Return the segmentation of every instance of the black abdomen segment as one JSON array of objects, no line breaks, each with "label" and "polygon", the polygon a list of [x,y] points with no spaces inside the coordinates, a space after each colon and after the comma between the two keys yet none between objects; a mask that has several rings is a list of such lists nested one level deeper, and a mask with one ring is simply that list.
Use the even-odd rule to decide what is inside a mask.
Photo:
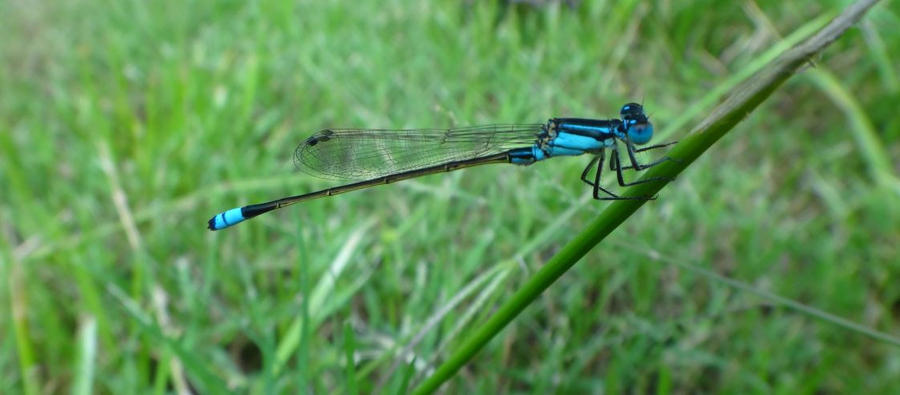
[{"label": "black abdomen segment", "polygon": [[352,191],[437,173],[447,172],[469,167],[493,163],[506,163],[529,164],[516,162],[515,158],[525,158],[531,153],[532,147],[515,149],[501,153],[488,156],[453,162],[408,171],[350,184],[330,188],[305,194],[288,197],[268,202],[250,205],[226,211],[216,215],[208,221],[208,229],[213,230],[218,230],[226,228],[258,215],[300,202],[328,196],[332,196]]}]

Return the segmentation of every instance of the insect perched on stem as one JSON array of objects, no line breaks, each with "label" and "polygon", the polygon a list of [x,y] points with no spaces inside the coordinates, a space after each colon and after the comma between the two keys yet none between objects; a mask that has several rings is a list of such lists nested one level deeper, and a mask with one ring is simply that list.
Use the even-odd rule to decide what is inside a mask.
[{"label": "insect perched on stem", "polygon": [[[647,164],[641,164],[636,158],[636,153],[675,144],[671,143],[635,148],[649,142],[653,134],[653,127],[640,104],[628,103],[622,107],[619,119],[550,118],[545,124],[503,124],[441,129],[384,130],[380,129],[326,129],[313,134],[295,149],[294,160],[300,170],[316,176],[341,180],[364,180],[309,193],[231,209],[215,215],[208,222],[209,230],[220,230],[261,214],[300,202],[432,174],[492,163],[509,163],[526,166],[551,157],[593,154],[593,158],[582,173],[581,179],[593,188],[593,197],[598,200],[651,199],[655,197],[621,197],[600,186],[600,179],[606,158],[606,149],[610,150],[609,169],[615,171],[620,187],[667,179],[653,178],[626,183],[622,173],[626,169],[643,170],[670,159],[666,157]],[[624,145],[629,164],[625,166],[620,154],[620,142]],[[596,164],[593,180],[587,177]]]}]

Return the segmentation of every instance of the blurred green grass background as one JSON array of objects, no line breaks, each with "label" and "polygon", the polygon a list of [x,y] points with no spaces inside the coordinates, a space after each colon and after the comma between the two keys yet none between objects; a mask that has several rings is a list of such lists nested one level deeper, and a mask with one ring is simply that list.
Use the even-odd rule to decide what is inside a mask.
[{"label": "blurred green grass background", "polygon": [[[1,392],[164,392],[191,388],[204,392],[391,392],[426,375],[466,333],[604,207],[577,178],[588,157],[555,160],[529,167],[486,166],[310,202],[216,233],[205,230],[206,219],[223,209],[333,185],[292,171],[291,150],[307,135],[324,127],[419,127],[542,121],[551,116],[612,117],[626,101],[643,101],[665,142],[682,137],[718,97],[713,94],[791,32],[839,11],[847,2],[592,1],[555,3],[358,1],[74,2],[0,2],[0,241]],[[888,334],[900,334],[900,208],[896,177],[899,170],[900,22],[896,2],[885,2],[780,91],[577,265],[445,387],[450,392],[766,392],[892,392],[900,387],[899,349],[685,269],[698,266]]]}]

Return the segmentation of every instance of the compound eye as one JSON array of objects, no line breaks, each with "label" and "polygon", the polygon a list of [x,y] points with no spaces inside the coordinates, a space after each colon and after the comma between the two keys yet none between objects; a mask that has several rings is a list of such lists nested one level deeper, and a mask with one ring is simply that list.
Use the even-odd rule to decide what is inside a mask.
[{"label": "compound eye", "polygon": [[650,141],[653,135],[653,127],[651,123],[647,122],[639,122],[636,120],[629,120],[628,123],[627,134],[630,141],[635,144],[640,145],[645,144]]}]

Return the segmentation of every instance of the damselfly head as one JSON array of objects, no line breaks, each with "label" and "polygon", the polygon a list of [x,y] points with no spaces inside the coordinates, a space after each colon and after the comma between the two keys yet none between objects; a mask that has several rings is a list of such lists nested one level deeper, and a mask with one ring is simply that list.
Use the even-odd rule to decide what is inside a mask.
[{"label": "damselfly head", "polygon": [[635,144],[641,145],[649,142],[653,134],[653,127],[640,104],[634,103],[628,103],[622,107],[620,113],[625,131],[630,141]]}]

